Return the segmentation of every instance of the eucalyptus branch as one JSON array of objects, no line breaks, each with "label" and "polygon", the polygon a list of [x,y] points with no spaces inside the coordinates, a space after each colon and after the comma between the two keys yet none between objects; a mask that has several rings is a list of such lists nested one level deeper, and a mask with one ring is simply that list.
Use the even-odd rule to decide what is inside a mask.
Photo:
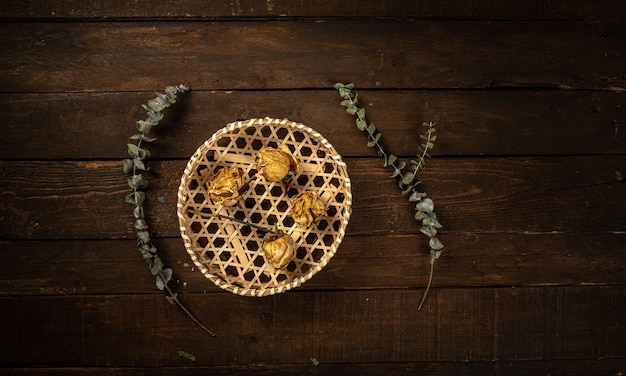
[{"label": "eucalyptus branch", "polygon": [[158,255],[156,247],[153,243],[149,231],[149,227],[145,218],[143,204],[146,197],[144,190],[148,185],[148,181],[140,171],[149,171],[143,162],[151,156],[149,150],[142,146],[142,142],[151,143],[157,139],[148,136],[151,128],[157,125],[164,116],[162,111],[176,101],[177,93],[185,93],[190,89],[181,83],[180,85],[167,87],[164,93],[156,93],[157,96],[142,107],[146,110],[147,118],[137,122],[138,133],[130,137],[131,141],[136,139],[137,143],[127,143],[127,150],[130,157],[123,160],[123,169],[125,173],[129,174],[128,183],[133,192],[125,197],[125,201],[135,206],[133,213],[135,220],[135,227],[137,231],[137,247],[149,267],[152,274],[156,279],[156,285],[158,289],[166,292],[166,298],[170,303],[178,305],[194,322],[211,335],[216,335],[200,322],[180,301],[177,294],[169,285],[172,279],[173,272],[171,268],[165,268],[162,260]]},{"label": "eucalyptus branch", "polygon": [[410,194],[408,198],[410,202],[416,202],[416,210],[415,219],[421,223],[420,231],[429,237],[430,259],[430,270],[428,283],[426,289],[418,306],[418,311],[422,308],[431,286],[435,260],[439,258],[444,247],[443,243],[436,237],[438,230],[443,227],[438,221],[434,212],[434,203],[425,192],[420,192],[415,188],[422,182],[416,179],[418,171],[424,168],[426,158],[430,157],[428,150],[432,149],[437,138],[436,133],[435,123],[429,122],[422,125],[428,128],[424,135],[419,135],[424,141],[419,148],[420,152],[415,160],[411,160],[412,169],[404,170],[407,166],[406,162],[398,160],[398,156],[386,152],[380,142],[382,135],[373,123],[368,123],[366,119],[365,108],[358,107],[358,94],[352,92],[354,84],[347,84],[337,83],[333,87],[338,90],[340,95],[343,99],[341,105],[346,108],[346,112],[356,117],[356,126],[361,131],[367,132],[368,139],[367,147],[376,148],[378,156],[384,158],[383,166],[393,169],[391,177],[399,179],[399,187],[404,195]]}]

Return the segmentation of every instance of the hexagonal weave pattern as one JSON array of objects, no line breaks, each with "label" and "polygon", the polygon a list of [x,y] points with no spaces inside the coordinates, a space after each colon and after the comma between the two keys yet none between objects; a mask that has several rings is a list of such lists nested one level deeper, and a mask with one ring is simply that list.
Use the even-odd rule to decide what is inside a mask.
[{"label": "hexagonal weave pattern", "polygon": [[[262,296],[283,292],[301,285],[322,269],[334,255],[343,238],[350,217],[352,200],[351,185],[346,166],[331,144],[319,133],[302,124],[283,119],[265,118],[234,122],[221,129],[196,150],[185,168],[178,191],[177,211],[182,239],[191,258],[201,272],[218,286],[239,295],[250,296]],[[299,163],[299,170],[286,182],[270,182],[255,176],[253,160],[259,150],[268,146],[276,148],[283,144],[287,145]],[[264,232],[244,224],[224,218],[217,218],[217,214],[231,217],[271,229],[276,225],[295,239],[296,255],[283,269],[276,269],[266,263],[261,248]],[[232,207],[224,207],[213,203],[208,196],[207,184],[220,169],[238,167],[244,171],[248,187],[242,194],[238,204]],[[326,214],[306,229],[295,223],[290,214],[290,198],[305,190],[315,190],[326,204]]]}]

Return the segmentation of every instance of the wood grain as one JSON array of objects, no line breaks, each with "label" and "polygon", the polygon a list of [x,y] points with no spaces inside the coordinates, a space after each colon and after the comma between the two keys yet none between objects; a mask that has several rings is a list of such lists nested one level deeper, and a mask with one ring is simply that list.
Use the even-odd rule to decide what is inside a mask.
[{"label": "wood grain", "polygon": [[[388,150],[397,155],[415,155],[421,141],[422,122],[436,121],[439,137],[432,154],[436,156],[553,155],[626,154],[626,132],[620,125],[626,123],[626,115],[622,95],[609,92],[587,91],[494,91],[360,90],[356,89],[369,118],[383,133],[383,142]],[[0,95],[0,110],[4,114],[0,142],[0,159],[90,159],[125,158],[127,138],[135,132],[135,122],[146,117],[141,105],[151,99],[152,93],[135,92],[115,93],[18,94]],[[152,131],[159,140],[150,147],[157,158],[189,158],[200,143],[211,137],[212,133],[233,121],[261,117],[288,118],[308,125],[324,135],[344,157],[374,155],[365,145],[365,137],[354,125],[354,119],[339,106],[340,98],[336,90],[244,91],[194,91],[180,98],[176,105],[168,109],[165,119]]]},{"label": "wood grain", "polygon": [[623,359],[573,359],[568,360],[479,361],[425,362],[402,362],[324,363],[314,366],[311,362],[303,364],[271,364],[204,366],[156,367],[85,367],[27,368],[3,368],[4,375],[74,375],[99,376],[114,373],[121,376],[157,376],[174,374],[184,376],[226,375],[230,376],[249,375],[259,376],[292,374],[297,375],[351,375],[356,374],[365,376],[382,375],[400,375],[415,374],[437,376],[459,375],[457,376],[490,375],[527,376],[531,375],[544,376],[549,374],[578,375],[600,374],[605,375],[619,375],[624,365]]},{"label": "wood grain", "polygon": [[[625,164],[626,156],[598,156],[591,157],[505,158],[470,158],[433,160],[422,176],[424,190],[430,193],[437,206],[436,211],[447,232],[453,233],[476,232],[516,233],[537,232],[624,232],[623,207],[626,187],[613,174]],[[131,206],[122,202],[130,191],[119,161],[17,162],[0,162],[0,172],[3,176],[0,192],[0,215],[3,219],[0,235],[8,239],[111,239],[133,237]],[[395,182],[377,159],[347,159],[349,173],[353,184],[353,215],[347,230],[350,235],[418,233],[412,207],[400,193]],[[147,211],[154,235],[162,237],[178,236],[178,224],[175,209],[176,196],[185,161],[154,162],[148,175],[153,187],[148,192]]]},{"label": "wood grain", "polygon": [[620,67],[626,65],[626,55],[621,53],[626,32],[620,23],[550,22],[492,22],[452,21],[444,23],[432,21],[345,21],[306,21],[267,23],[241,22],[224,23],[212,22],[127,22],[122,25],[108,22],[32,23],[0,23],[0,38],[11,42],[0,46],[1,92],[87,92],[153,90],[182,81],[194,88],[203,90],[327,88],[337,81],[353,81],[363,88],[552,88],[624,90],[626,80]]},{"label": "wood grain", "polygon": [[[238,0],[223,3],[188,0],[174,2],[58,0],[6,1],[0,7],[0,246],[0,374],[179,375],[217,374],[404,375],[621,375],[626,369],[626,221],[625,146],[624,123],[626,10],[621,1],[428,1]],[[215,287],[193,267],[179,237],[175,212],[176,193],[184,165],[197,146],[219,128],[234,120],[265,116],[284,117],[307,124],[324,134],[346,159],[353,184],[354,208],[346,237],[328,266],[298,290],[261,299],[239,297]],[[154,90],[181,82],[192,87],[155,130],[146,211],[161,256],[174,270],[174,284],[186,306],[218,335],[207,336],[177,307],[167,303],[136,248],[131,206],[122,202],[130,191],[121,168],[125,145]],[[383,144],[397,156],[415,155],[421,122],[436,120],[439,139],[422,177],[424,190],[434,199],[446,249],[435,265],[433,287],[422,311],[416,311],[429,276],[428,240],[418,232],[412,209],[341,107],[332,83],[353,81],[370,118],[383,133]],[[196,355],[197,363],[177,355],[180,349]]]},{"label": "wood grain", "polygon": [[297,292],[259,299],[241,297],[225,292],[217,294],[186,294],[183,299],[201,319],[216,330],[217,338],[200,331],[179,311],[159,296],[129,295],[0,298],[3,307],[11,307],[0,311],[0,327],[5,339],[0,346],[0,362],[1,366],[65,364],[94,367],[103,366],[124,367],[189,366],[188,361],[177,355],[179,349],[196,355],[198,365],[255,364],[308,364],[310,356],[324,363],[451,361],[535,360],[558,359],[608,359],[626,356],[626,308],[623,303],[625,286],[601,287],[446,289],[432,291],[429,302],[421,312],[415,309],[422,292],[416,290],[328,292]]},{"label": "wood grain", "polygon": [[294,365],[195,366],[188,367],[128,368],[95,367],[89,368],[20,368],[4,369],[5,375],[107,375],[111,373],[122,376],[167,375],[174,373],[181,376],[210,375],[227,375],[231,376],[246,375],[281,375],[286,374],[309,375],[347,375],[352,374],[365,375],[405,375],[410,372],[422,375],[457,375],[461,376],[478,375],[505,374],[511,376],[521,376],[555,374],[578,375],[600,374],[617,375],[623,367],[623,361],[619,359],[602,359],[600,360],[554,360],[532,361],[494,361],[472,362],[427,362],[383,363],[349,363],[321,364],[315,367],[310,364]]},{"label": "wood grain", "polygon": [[5,0],[0,11],[0,18],[13,19],[133,19],[184,19],[189,20],[259,18],[269,19],[310,18],[415,18],[482,19],[496,18],[503,19],[550,19],[559,20],[570,19],[617,20],[626,18],[626,13],[620,1],[591,2],[582,0],[564,2],[558,1],[535,1],[513,2],[501,0],[489,0],[477,1],[459,0],[442,2],[389,0],[364,2],[352,0],[311,0],[304,2],[297,2],[285,0],[240,0],[222,3],[193,0],[155,3],[148,0],[136,0],[131,2],[120,0],[111,0],[104,3],[95,3],[87,0],[47,1],[33,1]]},{"label": "wood grain", "polygon": [[[444,238],[448,246],[436,265],[433,288],[473,287],[626,285],[626,264],[624,260],[625,233],[486,234],[482,233],[446,234]],[[136,247],[134,240],[83,240],[67,241],[0,241],[0,295],[9,296],[42,295],[162,294],[155,288],[155,282]],[[329,264],[311,280],[301,286],[297,290],[341,290],[422,288],[426,285],[429,259],[425,238],[420,235],[394,235],[390,236],[347,236]],[[222,291],[202,275],[191,261],[180,238],[155,239],[161,257],[174,271],[175,285],[181,293],[215,292]]]}]

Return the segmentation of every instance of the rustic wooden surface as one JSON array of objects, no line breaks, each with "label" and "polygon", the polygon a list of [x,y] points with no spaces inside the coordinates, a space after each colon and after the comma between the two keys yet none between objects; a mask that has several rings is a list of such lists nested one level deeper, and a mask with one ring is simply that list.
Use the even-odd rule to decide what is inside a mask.
[{"label": "rustic wooden surface", "polygon": [[[0,259],[0,374],[38,374],[203,375],[207,374],[432,375],[621,375],[626,369],[626,184],[617,177],[626,174],[626,28],[626,9],[621,1],[479,1],[281,1],[239,0],[222,3],[189,0],[166,4],[143,1],[5,1],[0,4]],[[286,117],[319,130],[346,159],[354,188],[353,215],[343,244],[328,266],[303,286],[285,294],[258,299],[235,296],[212,285],[194,268],[179,238],[175,213],[176,191],[184,165],[197,146],[229,121],[263,116]],[[129,190],[121,165],[127,140],[153,91],[182,82],[192,86],[154,132],[159,139],[151,148],[147,215],[164,261],[173,268],[181,300],[218,335],[211,338],[162,297],[135,246],[131,207],[122,201]],[[421,179],[445,228],[440,238],[447,246],[437,264],[432,292],[421,312],[416,310],[428,277],[428,241],[420,234],[410,206],[343,109],[332,83],[354,82],[371,120],[377,124],[389,151],[408,158],[416,152],[422,121],[437,121],[439,139]],[[179,349],[197,356],[194,363],[178,355]]]}]

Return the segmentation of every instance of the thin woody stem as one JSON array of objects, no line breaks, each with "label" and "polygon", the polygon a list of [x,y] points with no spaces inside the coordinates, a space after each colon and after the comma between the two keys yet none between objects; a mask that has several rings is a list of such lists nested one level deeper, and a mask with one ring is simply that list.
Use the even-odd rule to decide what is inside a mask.
[{"label": "thin woody stem", "polygon": [[185,307],[179,300],[176,293],[174,293],[165,281],[160,272],[158,276],[163,283],[166,290],[170,296],[170,297],[179,307],[179,308],[183,310],[185,314],[205,331],[215,338],[216,334],[204,325]]},{"label": "thin woody stem", "polygon": [[220,219],[227,219],[239,223],[252,227],[267,233],[275,233],[275,231],[271,230],[259,225],[242,220],[232,217],[220,214],[212,214],[201,212],[195,211],[189,207],[187,212],[194,214],[200,215],[201,217],[208,218],[214,218],[216,217]]},{"label": "thin woody stem", "polygon": [[434,260],[431,260],[430,265],[431,263],[428,283],[425,291],[421,299],[417,309],[419,311],[422,307],[425,302],[429,292],[432,282],[434,271]]}]

